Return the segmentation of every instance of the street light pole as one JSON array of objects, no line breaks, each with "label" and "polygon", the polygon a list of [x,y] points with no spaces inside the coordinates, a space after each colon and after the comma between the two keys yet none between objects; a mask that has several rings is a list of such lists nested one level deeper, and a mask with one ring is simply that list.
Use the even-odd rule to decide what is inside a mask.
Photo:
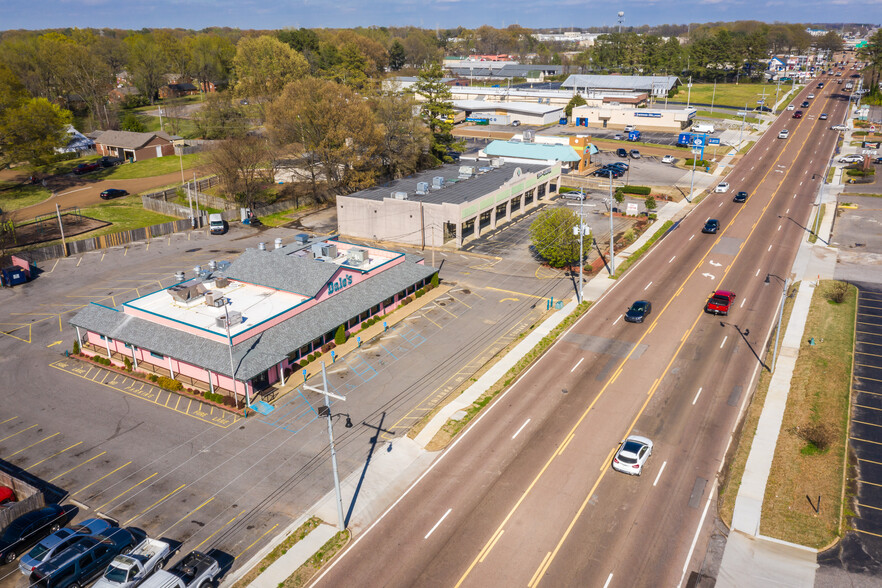
[{"label": "street light pole", "polygon": [[[779,311],[779,315],[777,324],[775,346],[773,353],[773,359],[770,372],[773,373],[775,369],[779,347],[780,334],[783,316],[783,312],[786,295],[789,284],[789,277],[784,282],[782,289],[782,293]],[[764,284],[770,284],[769,275],[767,274]]]},{"label": "street light pole", "polygon": [[743,139],[743,131],[746,119],[747,109],[748,105],[749,104],[745,103],[745,107],[743,112],[739,138],[739,149],[741,148],[741,144]]},{"label": "street light pole", "polygon": [[610,181],[609,192],[610,203],[609,207],[610,221],[610,259],[611,275],[615,275],[614,245],[613,209],[613,175],[610,171],[609,177]]},{"label": "street light pole", "polygon": [[584,202],[585,194],[580,192],[579,232],[579,242],[580,246],[579,265],[579,303],[584,302],[583,289],[583,266],[584,260],[583,247],[584,225]]}]

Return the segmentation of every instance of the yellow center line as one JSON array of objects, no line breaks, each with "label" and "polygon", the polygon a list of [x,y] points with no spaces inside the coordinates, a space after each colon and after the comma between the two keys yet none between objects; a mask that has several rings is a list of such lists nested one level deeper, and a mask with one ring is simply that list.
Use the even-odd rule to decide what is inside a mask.
[{"label": "yellow center line", "polygon": [[100,511],[106,506],[125,494],[156,476],[159,473],[154,473],[143,480],[132,486],[126,490],[122,492],[116,496],[95,509],[96,511]]},{"label": "yellow center line", "polygon": [[2,439],[0,439],[0,443],[1,442],[5,441],[17,435],[27,431],[39,425],[35,424],[29,427],[18,432],[10,435]]},{"label": "yellow center line", "polygon": [[167,535],[170,530],[187,518],[193,516],[196,512],[209,503],[215,499],[214,495],[201,504],[195,509],[186,514],[173,524],[163,531],[160,535],[163,536]]},{"label": "yellow center line", "polygon": [[78,468],[108,453],[105,451],[63,472],[48,480],[50,483]]},{"label": "yellow center line", "polygon": [[187,485],[183,484],[177,488],[164,496],[136,515],[132,517],[123,523],[123,526],[127,526],[140,517],[144,514],[148,512],[157,505],[170,497],[179,491]]},{"label": "yellow center line", "polygon": [[212,538],[225,527],[230,524],[247,511],[244,509],[237,514],[237,515],[232,518],[199,544],[193,549],[197,550],[204,544]]},{"label": "yellow center line", "polygon": [[274,526],[265,532],[252,543],[236,556],[234,558],[234,562],[239,557],[246,552],[268,534],[277,528],[280,525],[276,524]]},{"label": "yellow center line", "polygon": [[77,446],[82,444],[83,442],[81,441],[70,446],[32,465],[27,469],[32,469],[50,459],[64,452]]},{"label": "yellow center line", "polygon": [[9,455],[4,459],[8,459],[32,447],[50,439],[60,434],[60,432],[56,433],[46,437],[23,448]]},{"label": "yellow center line", "polygon": [[77,494],[87,489],[93,485],[103,480],[111,475],[116,472],[126,467],[132,463],[132,461],[130,461],[120,466],[104,476],[75,492],[72,494]]},{"label": "yellow center line", "polygon": [[551,552],[547,552],[545,556],[528,584],[528,588],[532,588],[535,584],[538,578],[544,570],[547,562],[550,556],[551,556]]}]

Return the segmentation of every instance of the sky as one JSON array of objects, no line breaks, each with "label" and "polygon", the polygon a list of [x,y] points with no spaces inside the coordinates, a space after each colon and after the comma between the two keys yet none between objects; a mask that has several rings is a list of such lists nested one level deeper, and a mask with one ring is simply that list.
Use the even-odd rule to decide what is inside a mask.
[{"label": "sky", "polygon": [[180,28],[197,30],[213,26],[247,29],[318,28],[347,28],[359,26],[415,26],[425,28],[475,28],[484,25],[500,28],[515,24],[530,28],[558,27],[562,28],[616,25],[618,11],[624,12],[625,26],[697,23],[718,21],[757,20],[768,22],[845,22],[882,23],[882,0],[618,0],[382,0],[32,0],[0,0],[0,30],[62,28],[68,27],[137,29],[148,28]]}]

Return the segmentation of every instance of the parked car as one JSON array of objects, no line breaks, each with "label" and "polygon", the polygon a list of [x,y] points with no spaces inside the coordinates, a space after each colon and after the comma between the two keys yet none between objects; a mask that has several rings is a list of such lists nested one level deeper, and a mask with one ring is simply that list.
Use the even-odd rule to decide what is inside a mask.
[{"label": "parked car", "polygon": [[120,165],[123,163],[123,159],[106,156],[103,156],[99,161],[98,159],[98,164],[103,168],[107,168]]},{"label": "parked car", "polygon": [[626,158],[628,157],[628,153],[626,149],[622,148],[618,148],[616,151],[617,156],[618,156],[622,158]]},{"label": "parked car", "polygon": [[819,116],[819,120],[827,120],[828,118],[828,114],[826,113],[821,113]]},{"label": "parked car", "polygon": [[738,191],[733,199],[733,202],[738,203],[745,203],[748,197],[748,193],[744,191]]},{"label": "parked car", "polygon": [[639,300],[634,302],[626,312],[624,318],[626,322],[638,323],[642,323],[651,311],[651,303],[646,300]]},{"label": "parked car", "polygon": [[719,221],[716,219],[707,219],[707,220],[702,229],[702,233],[711,234],[717,234],[719,227]]},{"label": "parked car", "polygon": [[17,502],[17,498],[13,489],[6,486],[0,486],[0,506],[11,504]]},{"label": "parked car", "polygon": [[764,105],[759,105],[755,110],[759,112],[761,112],[770,113],[774,111],[772,108]]},{"label": "parked car", "polygon": [[29,577],[30,588],[68,588],[85,586],[95,580],[116,556],[132,547],[135,543],[135,538],[129,530],[116,527],[110,529],[101,535],[86,537],[36,567]]},{"label": "parked car", "polygon": [[514,120],[511,122],[511,126],[516,127],[521,125],[521,122],[518,120]]},{"label": "parked car", "polygon": [[602,168],[595,171],[593,175],[599,177],[603,177],[616,179],[622,176],[624,174],[621,171],[613,168]]},{"label": "parked car", "polygon": [[641,475],[643,466],[651,455],[653,447],[652,441],[648,438],[636,435],[630,435],[624,441],[617,452],[613,460],[613,469],[631,475]]},{"label": "parked car", "polygon": [[863,155],[855,154],[850,154],[848,155],[844,155],[840,157],[837,161],[840,163],[857,163],[863,161]]},{"label": "parked car", "polygon": [[729,184],[726,182],[722,182],[718,184],[714,190],[715,193],[723,193],[727,192],[729,188]]},{"label": "parked car", "polygon": [[114,198],[128,195],[127,191],[123,189],[117,189],[111,188],[105,190],[100,193],[100,198],[105,200]]},{"label": "parked car", "polygon": [[76,512],[76,508],[71,505],[62,506],[57,504],[54,504],[29,512],[13,520],[6,528],[0,536],[0,563],[7,564],[13,562],[19,554],[23,552],[49,534],[55,532],[67,524]]},{"label": "parked car", "polygon": [[171,547],[168,542],[150,538],[146,538],[128,553],[117,555],[111,562],[102,577],[94,584],[94,588],[135,588],[155,571],[161,569],[172,555]]},{"label": "parked car", "polygon": [[160,570],[151,576],[142,584],[142,588],[207,588],[213,585],[215,580],[220,573],[220,565],[215,559],[201,552],[193,551],[187,555],[169,570]]},{"label": "parked car", "polygon": [[626,162],[620,161],[615,161],[602,167],[609,167],[618,169],[623,172],[629,170],[629,164]]},{"label": "parked car", "polygon": [[824,86],[824,82],[818,82],[817,87],[818,88],[823,88]]},{"label": "parked car", "polygon": [[779,132],[778,137],[780,139],[787,139],[789,136],[789,130],[785,129],[784,129]]},{"label": "parked car", "polygon": [[60,529],[42,540],[26,554],[22,555],[19,565],[19,569],[23,574],[28,575],[32,572],[34,568],[85,537],[100,534],[115,526],[108,521],[98,518],[92,518],[83,521],[77,525]]},{"label": "parked car", "polygon": [[666,155],[662,157],[661,162],[664,163],[671,164],[675,163],[676,159],[674,156],[670,155]]},{"label": "parked car", "polygon": [[637,131],[636,126],[632,125],[626,125],[624,128],[624,132],[629,133],[627,132]]},{"label": "parked car", "polygon": [[641,154],[640,154],[639,150],[633,149],[629,152],[630,157],[634,159],[638,159],[641,158]]},{"label": "parked car", "polygon": [[729,291],[717,290],[711,294],[706,303],[704,310],[706,313],[718,315],[728,315],[730,307],[736,297],[734,293]]},{"label": "parked car", "polygon": [[804,113],[800,110],[796,110],[792,116],[795,120],[796,119],[802,118],[803,114]]},{"label": "parked car", "polygon": [[73,173],[77,175],[81,175],[95,171],[101,169],[101,165],[97,162],[91,162],[89,163],[82,163],[78,165],[74,168]]},{"label": "parked car", "polygon": [[586,198],[586,194],[581,191],[573,191],[571,192],[561,193],[561,197],[565,199],[572,200],[582,201]]}]

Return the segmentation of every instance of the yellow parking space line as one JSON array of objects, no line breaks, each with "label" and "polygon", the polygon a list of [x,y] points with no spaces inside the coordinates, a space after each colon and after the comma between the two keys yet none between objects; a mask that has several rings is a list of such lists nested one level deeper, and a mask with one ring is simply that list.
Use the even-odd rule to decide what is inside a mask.
[{"label": "yellow parking space line", "polygon": [[132,522],[148,512],[157,505],[164,501],[179,491],[187,485],[183,484],[177,488],[164,496],[136,515],[132,517],[123,523],[123,526],[129,526]]},{"label": "yellow parking space line", "polygon": [[105,451],[101,453],[63,472],[47,481],[52,482],[58,479],[76,469],[108,453]]},{"label": "yellow parking space line", "polygon": [[8,422],[17,418],[19,417],[17,416],[13,416],[1,422],[0,423],[0,424],[4,424]]},{"label": "yellow parking space line", "polygon": [[178,406],[182,397],[183,396],[178,395],[178,399],[175,406],[173,410],[177,411],[178,410]]},{"label": "yellow parking space line", "polygon": [[172,528],[173,528],[184,520],[194,515],[196,512],[209,503],[215,499],[214,495],[198,506],[198,507],[186,514],[173,524],[166,529],[160,533],[160,536],[166,536]]},{"label": "yellow parking space line", "polygon": [[28,469],[31,469],[66,451],[84,443],[81,441],[70,446],[30,466]]},{"label": "yellow parking space line", "polygon": [[882,393],[875,392],[864,390],[854,389],[855,392],[880,396],[882,396]]},{"label": "yellow parking space line", "polygon": [[862,462],[871,463],[877,465],[882,465],[882,462],[879,462],[871,460],[866,459],[858,458],[858,461]]},{"label": "yellow parking space line", "polygon": [[500,292],[516,295],[529,297],[539,299],[544,299],[542,300],[549,298],[546,296],[540,296],[513,291],[495,288],[493,287],[487,287],[484,289]]},{"label": "yellow parking space line", "polygon": [[881,445],[882,445],[882,442],[879,442],[861,438],[854,437],[850,437],[851,440],[864,442],[872,444]]},{"label": "yellow parking space line", "polygon": [[194,550],[198,550],[200,547],[211,539],[224,528],[228,525],[235,521],[240,516],[246,512],[246,508],[239,512],[239,513],[218,529],[194,548]]},{"label": "yellow parking space line", "polygon": [[158,473],[156,472],[151,475],[127,489],[114,497],[95,509],[96,511],[100,511],[109,504],[113,502],[130,491],[158,475]]},{"label": "yellow parking space line", "polygon": [[864,480],[861,480],[861,483],[871,485],[877,487],[882,487],[882,484],[875,483]]},{"label": "yellow parking space line", "polygon": [[11,454],[5,457],[7,460],[12,457],[32,447],[50,439],[60,434],[60,432],[56,433],[46,437]]},{"label": "yellow parking space line", "polygon": [[166,401],[165,406],[166,407],[168,407],[168,403],[169,403],[172,396],[173,395],[169,394]]},{"label": "yellow parking space line", "polygon": [[882,408],[878,408],[864,405],[856,404],[855,403],[854,407],[864,408],[877,411],[882,411]]},{"label": "yellow parking space line", "polygon": [[882,535],[859,529],[854,529],[860,533],[882,538]]},{"label": "yellow parking space line", "polygon": [[87,489],[93,485],[103,480],[111,475],[116,472],[126,467],[132,463],[132,461],[130,461],[115,469],[109,473],[104,476],[75,492],[71,495],[77,494]]},{"label": "yellow parking space line", "polygon": [[428,317],[424,311],[421,316],[433,324],[440,329],[443,328],[438,323]]},{"label": "yellow parking space line", "polygon": [[473,307],[449,294],[449,291],[448,294],[452,298],[457,302],[471,309]]},{"label": "yellow parking space line", "polygon": [[858,505],[860,507],[868,508],[876,510],[882,511],[882,508],[874,506],[863,504],[859,502]]},{"label": "yellow parking space line", "polygon": [[243,554],[256,544],[268,534],[277,528],[280,525],[276,524],[264,533],[257,539],[236,556],[234,557],[234,561]]},{"label": "yellow parking space line", "polygon": [[862,424],[875,427],[882,427],[882,425],[863,421],[853,420],[854,423]]}]

